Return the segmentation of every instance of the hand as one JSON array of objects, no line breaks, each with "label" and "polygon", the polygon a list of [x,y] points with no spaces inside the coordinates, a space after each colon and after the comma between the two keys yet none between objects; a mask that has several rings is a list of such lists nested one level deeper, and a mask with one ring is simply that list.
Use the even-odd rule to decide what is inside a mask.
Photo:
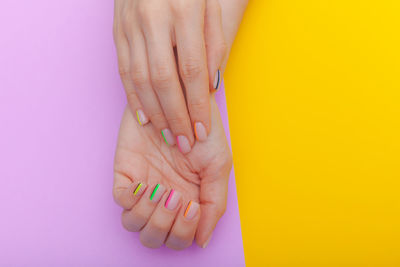
[{"label": "hand", "polygon": [[[115,0],[114,37],[117,49],[120,73],[126,92],[130,108],[141,124],[146,124],[150,120],[157,131],[163,138],[168,145],[174,145],[176,136],[181,153],[188,153],[194,144],[193,127],[198,140],[205,141],[210,131],[210,113],[209,90],[218,84],[220,74],[219,69],[225,56],[226,48],[222,27],[221,11],[218,0]],[[180,80],[184,83],[185,90],[181,87]]]},{"label": "hand", "polygon": [[[223,128],[218,109],[213,96],[211,96],[210,101],[212,114],[211,123],[212,128],[206,142],[196,142],[190,153],[184,155],[178,151],[176,147],[169,147],[163,141],[156,128],[150,123],[144,126],[140,126],[129,108],[126,109],[121,125],[115,159],[115,175],[113,193],[116,202],[125,209],[122,214],[122,222],[125,228],[130,231],[140,231],[140,239],[145,246],[155,248],[160,247],[164,242],[169,247],[175,249],[182,249],[190,246],[195,236],[198,245],[205,248],[218,221],[225,211],[229,176],[232,164],[231,154]],[[188,209],[189,201],[193,201]],[[156,188],[157,183],[161,185]]]}]

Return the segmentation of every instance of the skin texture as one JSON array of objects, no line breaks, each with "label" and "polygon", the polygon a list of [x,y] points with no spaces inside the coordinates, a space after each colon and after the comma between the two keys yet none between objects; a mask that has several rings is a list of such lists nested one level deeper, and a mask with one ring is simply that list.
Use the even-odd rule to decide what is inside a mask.
[{"label": "skin texture", "polygon": [[[124,208],[122,215],[122,222],[127,231],[140,231],[141,242],[148,247],[155,248],[160,247],[164,242],[169,247],[175,249],[182,249],[190,246],[194,238],[199,246],[203,247],[209,239],[216,224],[226,210],[227,185],[232,164],[232,158],[223,128],[218,109],[213,95],[210,100],[212,111],[212,129],[207,140],[203,142],[196,142],[191,152],[184,156],[176,147],[168,147],[158,133],[157,129],[150,123],[144,126],[140,126],[128,107],[123,115],[115,159],[115,174],[113,194],[117,203]],[[174,211],[167,210],[164,205],[170,189],[174,189],[181,194],[181,202]],[[183,216],[187,203],[192,200],[200,204],[200,212],[191,220],[186,220]],[[154,203],[149,200],[150,194],[157,183],[161,184],[166,190],[159,203]],[[147,187],[142,196],[134,196],[133,192],[139,182],[144,183]]]},{"label": "skin texture", "polygon": [[[121,74],[126,89],[134,89],[127,91],[129,107],[127,107],[122,120],[114,167],[115,175],[113,192],[116,202],[123,207],[122,222],[125,228],[130,231],[140,231],[140,239],[143,244],[148,247],[156,248],[165,243],[168,247],[179,250],[190,246],[194,238],[199,246],[204,247],[208,244],[215,226],[225,210],[229,174],[232,164],[231,154],[223,130],[219,112],[212,94],[208,98],[210,109],[210,124],[208,136],[204,141],[194,143],[192,150],[184,156],[176,146],[167,146],[160,134],[160,128],[153,119],[142,126],[138,123],[135,113],[137,107],[142,108],[142,104],[134,88],[130,74],[129,61],[123,59],[127,57],[130,61],[129,47],[128,43],[118,48],[118,41],[117,46]],[[206,13],[216,10],[222,14],[223,35],[226,40],[226,51],[230,50],[248,0],[219,0],[221,10],[206,8]],[[170,188],[181,194],[178,207],[171,211],[164,207]],[[190,200],[200,203],[201,207],[192,220],[185,219],[183,215],[187,204]],[[221,59],[207,47],[207,62],[210,74],[218,69]],[[156,183],[161,183],[165,190],[158,203],[154,203],[148,200]],[[212,23],[205,19],[204,32],[206,43],[212,43],[207,40]],[[229,54],[225,53],[220,68],[222,74]],[[144,183],[138,195],[133,194],[139,182]],[[175,48],[174,54],[176,62],[180,59]],[[184,81],[180,80],[180,85],[186,93]],[[114,33],[118,32],[118,24],[114,24]],[[208,13],[206,17],[214,17],[216,14]],[[125,62],[127,65],[121,69],[121,62]],[[121,14],[116,7],[116,17]],[[121,4],[124,0],[120,0],[115,2]],[[122,47],[126,53],[120,53]]]},{"label": "skin texture", "polygon": [[[189,148],[181,152],[188,153],[195,140],[193,130],[194,124],[199,122],[203,124],[208,134],[210,130],[210,115],[209,90],[213,88],[214,78],[225,57],[227,46],[224,37],[222,26],[221,10],[218,0],[115,0],[114,35],[118,56],[120,73],[128,99],[129,104],[134,114],[138,111],[147,115],[160,134],[163,129],[170,129],[175,137],[180,136],[189,142]],[[150,120],[144,119],[143,125]]]}]

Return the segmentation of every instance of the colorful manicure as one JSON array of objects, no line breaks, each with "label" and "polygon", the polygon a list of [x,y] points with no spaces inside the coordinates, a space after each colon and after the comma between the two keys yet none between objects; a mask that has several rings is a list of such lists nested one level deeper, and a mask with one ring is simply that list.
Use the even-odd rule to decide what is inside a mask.
[{"label": "colorful manicure", "polygon": [[172,189],[165,203],[165,207],[170,210],[173,210],[178,206],[181,195],[178,191],[177,193],[174,189]]},{"label": "colorful manicure", "polygon": [[175,142],[172,134],[170,130],[168,129],[163,129],[161,132],[161,134],[165,142],[168,146],[171,146],[175,144]]},{"label": "colorful manicure", "polygon": [[205,141],[207,138],[207,133],[206,129],[202,123],[200,122],[196,122],[194,125],[194,129],[195,135],[197,140],[201,141]]},{"label": "colorful manicure", "polygon": [[184,218],[185,217],[190,220],[190,219],[194,218],[197,213],[199,209],[199,204],[195,202],[191,201],[188,204],[184,214]]},{"label": "colorful manicure", "polygon": [[140,125],[143,125],[147,123],[148,121],[148,119],[145,114],[141,109],[137,110],[136,113],[137,119]]},{"label": "colorful manicure", "polygon": [[214,85],[214,89],[217,90],[219,89],[220,81],[220,71],[218,68],[216,75],[215,74]]},{"label": "colorful manicure", "polygon": [[154,189],[150,197],[150,200],[154,202],[158,202],[161,198],[163,195],[165,191],[163,186],[161,184],[157,184]]},{"label": "colorful manicure", "polygon": [[136,196],[142,187],[144,185],[141,183],[139,183],[133,193],[135,196]]},{"label": "colorful manicure", "polygon": [[181,135],[182,136],[177,136],[177,141],[178,147],[181,152],[181,153],[186,154],[190,152],[191,151],[191,147],[189,141],[185,136]]}]

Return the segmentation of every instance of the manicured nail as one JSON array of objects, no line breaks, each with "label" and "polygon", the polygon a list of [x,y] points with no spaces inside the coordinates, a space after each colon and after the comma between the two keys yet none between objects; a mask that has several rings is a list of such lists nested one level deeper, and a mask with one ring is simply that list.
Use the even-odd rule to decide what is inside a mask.
[{"label": "manicured nail", "polygon": [[165,189],[164,188],[161,184],[157,184],[154,189],[150,197],[150,200],[154,202],[158,202],[161,198],[164,193]]},{"label": "manicured nail", "polygon": [[195,135],[197,140],[201,141],[205,141],[207,138],[207,133],[206,129],[202,123],[200,122],[196,122],[194,126]]},{"label": "manicured nail", "polygon": [[181,194],[173,189],[172,189],[165,203],[165,207],[170,210],[174,210],[178,205],[181,197]]},{"label": "manicured nail", "polygon": [[211,234],[207,241],[203,244],[202,248],[205,249],[208,245],[212,237],[212,234]]},{"label": "manicured nail", "polygon": [[190,201],[188,204],[184,214],[184,217],[190,220],[193,218],[194,218],[198,211],[200,206],[199,205],[197,202]]},{"label": "manicured nail", "polygon": [[145,191],[145,185],[143,183],[139,183],[136,187],[134,191],[133,190],[133,195],[136,196],[136,195],[139,196]]},{"label": "manicured nail", "polygon": [[220,71],[218,68],[216,75],[215,74],[214,85],[214,89],[217,90],[219,89],[220,81],[220,77],[221,79],[220,75]]},{"label": "manicured nail", "polygon": [[178,147],[181,152],[181,153],[185,154],[190,152],[191,151],[191,147],[189,141],[185,136],[181,135],[182,136],[177,136],[177,141]]},{"label": "manicured nail", "polygon": [[163,129],[161,132],[162,136],[164,140],[167,145],[171,146],[175,144],[175,141],[173,136],[170,130],[168,129]]},{"label": "manicured nail", "polygon": [[140,109],[136,111],[136,113],[137,119],[140,125],[143,125],[147,123],[148,121],[148,119],[143,111],[143,110]]}]

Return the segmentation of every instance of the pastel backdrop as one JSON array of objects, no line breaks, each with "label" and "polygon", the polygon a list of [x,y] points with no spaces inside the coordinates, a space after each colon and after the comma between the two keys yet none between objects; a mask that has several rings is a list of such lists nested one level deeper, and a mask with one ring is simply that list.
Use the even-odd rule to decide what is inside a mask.
[{"label": "pastel backdrop", "polygon": [[[138,233],[130,233],[123,229],[120,220],[121,208],[114,203],[112,196],[113,170],[113,160],[119,125],[126,102],[118,71],[116,55],[112,37],[113,1],[83,0],[56,1],[46,0],[29,1],[0,0],[0,266],[137,266],[142,267],[165,266],[181,267],[226,266],[245,266],[236,191],[233,170],[230,179],[227,211],[219,223],[206,250],[195,245],[183,251],[174,251],[164,247],[157,250],[145,248],[140,243]],[[224,88],[216,96],[228,138],[229,134]]]},{"label": "pastel backdrop", "polygon": [[228,106],[246,262],[247,266],[381,266],[400,266],[400,1],[394,0],[373,1],[267,0],[251,0],[232,51],[225,75]]}]

